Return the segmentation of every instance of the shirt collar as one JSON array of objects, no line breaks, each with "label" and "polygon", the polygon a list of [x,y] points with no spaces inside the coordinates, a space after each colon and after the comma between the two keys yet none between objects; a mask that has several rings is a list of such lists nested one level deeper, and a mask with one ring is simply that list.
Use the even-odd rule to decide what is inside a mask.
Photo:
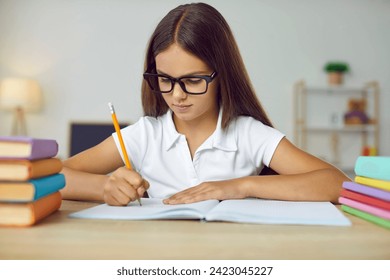
[{"label": "shirt collar", "polygon": [[213,137],[213,141],[212,143],[213,147],[221,150],[230,151],[235,151],[237,150],[236,131],[236,123],[234,119],[224,131],[222,128],[222,114],[223,116],[222,110],[223,112],[222,107],[221,107],[218,118],[217,125],[216,129],[212,136]]},{"label": "shirt collar", "polygon": [[163,139],[166,151],[167,150],[169,150],[177,141],[180,137],[182,135],[178,133],[175,127],[172,116],[172,112],[173,111],[169,110],[166,114],[162,116],[163,126]]},{"label": "shirt collar", "polygon": [[[236,122],[232,121],[228,127],[224,131],[222,128],[222,107],[219,112],[217,124],[216,129],[212,135],[205,141],[204,146],[202,143],[203,148],[215,148],[226,151],[237,151],[236,130]],[[172,148],[182,135],[178,133],[175,127],[172,116],[172,112],[170,109],[163,117],[164,137],[164,141],[165,149],[168,150]]]}]

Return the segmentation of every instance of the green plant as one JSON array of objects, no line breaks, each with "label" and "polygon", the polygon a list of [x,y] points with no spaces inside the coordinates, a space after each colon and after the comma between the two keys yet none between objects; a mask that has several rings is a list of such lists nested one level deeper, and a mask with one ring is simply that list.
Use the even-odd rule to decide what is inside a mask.
[{"label": "green plant", "polygon": [[325,65],[324,70],[327,72],[339,72],[343,73],[344,72],[348,72],[349,70],[349,65],[347,63],[341,62],[330,62]]}]

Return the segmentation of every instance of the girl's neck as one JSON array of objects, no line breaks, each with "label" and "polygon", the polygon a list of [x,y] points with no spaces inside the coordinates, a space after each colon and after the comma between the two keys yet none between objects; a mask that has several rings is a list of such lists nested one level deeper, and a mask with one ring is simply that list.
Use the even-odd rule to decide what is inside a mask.
[{"label": "girl's neck", "polygon": [[186,136],[195,135],[201,134],[209,136],[215,131],[218,119],[219,112],[220,111],[216,110],[192,120],[188,121],[179,119],[173,114],[173,120],[177,131],[181,134]]},{"label": "girl's neck", "polygon": [[210,114],[205,115],[194,120],[189,121],[185,121],[178,119],[174,114],[173,118],[177,131],[181,134],[185,135],[192,159],[196,151],[214,132],[216,128],[218,120],[219,111],[215,109],[215,112],[210,112]]}]

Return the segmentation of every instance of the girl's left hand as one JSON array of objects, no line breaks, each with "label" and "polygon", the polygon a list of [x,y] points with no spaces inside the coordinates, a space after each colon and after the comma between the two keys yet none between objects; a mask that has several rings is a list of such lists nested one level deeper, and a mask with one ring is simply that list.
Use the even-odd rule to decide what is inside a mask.
[{"label": "girl's left hand", "polygon": [[234,199],[238,199],[247,197],[244,185],[239,183],[240,179],[235,179],[231,180],[206,182],[205,182],[180,192],[163,201],[166,204],[183,204],[192,203],[200,201],[214,199],[219,200]]}]

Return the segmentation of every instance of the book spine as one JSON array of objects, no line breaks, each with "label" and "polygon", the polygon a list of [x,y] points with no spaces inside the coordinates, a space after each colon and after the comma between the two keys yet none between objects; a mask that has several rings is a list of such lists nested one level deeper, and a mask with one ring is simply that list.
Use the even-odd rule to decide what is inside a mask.
[{"label": "book spine", "polygon": [[0,225],[11,226],[16,226],[20,227],[27,226],[31,226],[35,224],[39,221],[47,217],[60,208],[62,202],[62,198],[61,193],[57,191],[36,201],[31,202],[27,203],[0,203]]},{"label": "book spine", "polygon": [[388,191],[390,191],[390,181],[379,180],[377,179],[373,179],[366,177],[356,176],[354,181],[360,184],[378,188]]},{"label": "book spine", "polygon": [[18,154],[14,155],[8,153],[5,155],[0,155],[0,159],[19,160],[19,159],[34,160],[49,158],[55,157],[57,154],[59,149],[57,141],[53,139],[43,139],[27,137],[0,137],[0,142],[23,143],[28,144],[31,149],[29,153],[22,156]]},{"label": "book spine", "polygon": [[32,148],[31,155],[26,159],[33,160],[47,158],[55,157],[57,155],[58,151],[58,144],[55,140],[49,139],[33,139],[31,142]]},{"label": "book spine", "polygon": [[35,189],[34,201],[35,200],[36,200],[43,197],[48,195],[61,189],[65,186],[65,176],[62,174],[57,174],[53,175],[36,179],[29,180],[30,183],[34,185]]},{"label": "book spine", "polygon": [[367,177],[382,180],[386,180],[390,181],[390,157],[376,156],[359,156],[355,164],[355,174],[359,176]]},{"label": "book spine", "polygon": [[32,204],[32,219],[31,224],[34,224],[53,213],[54,212],[60,208],[62,200],[61,194],[58,191],[40,199]]},{"label": "book spine", "polygon": [[346,212],[353,215],[363,219],[374,223],[384,227],[390,229],[390,220],[383,219],[374,215],[359,210],[345,205],[341,205],[341,209]]},{"label": "book spine", "polygon": [[372,206],[350,199],[344,197],[340,197],[339,200],[340,203],[357,209],[368,213],[385,219],[390,219],[390,211],[385,210],[377,207]]},{"label": "book spine", "polygon": [[49,159],[44,159],[32,161],[29,161],[29,178],[27,179],[34,179],[51,175],[58,173],[61,171],[63,166],[61,160],[57,158],[47,158]]},{"label": "book spine", "polygon": [[385,210],[390,211],[390,202],[376,198],[363,194],[362,194],[344,189],[341,192],[341,197],[347,198],[353,200],[373,206],[381,208]]},{"label": "book spine", "polygon": [[348,182],[344,182],[343,183],[342,187],[349,190],[368,195],[374,197],[386,200],[386,201],[390,201],[390,192],[385,191],[378,188],[362,185],[354,182]]}]

